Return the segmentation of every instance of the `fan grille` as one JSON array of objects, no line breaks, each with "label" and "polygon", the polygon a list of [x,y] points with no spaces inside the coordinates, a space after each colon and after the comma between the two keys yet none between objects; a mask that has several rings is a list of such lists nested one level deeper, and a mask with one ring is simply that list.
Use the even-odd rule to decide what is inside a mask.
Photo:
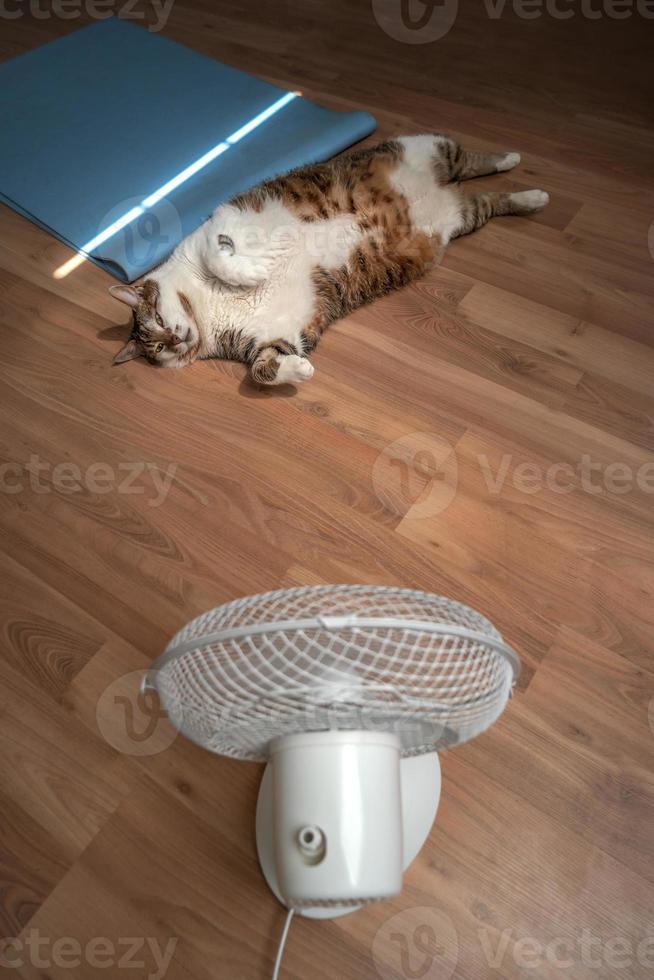
[{"label": "fan grille", "polygon": [[490,622],[472,609],[444,598],[412,590],[361,586],[322,586],[284,590],[232,601],[193,620],[176,635],[148,674],[148,683],[155,688],[171,720],[188,738],[217,753],[243,759],[266,760],[270,741],[277,736],[307,731],[380,729],[398,734],[404,756],[451,747],[484,731],[504,709],[520,663]]}]

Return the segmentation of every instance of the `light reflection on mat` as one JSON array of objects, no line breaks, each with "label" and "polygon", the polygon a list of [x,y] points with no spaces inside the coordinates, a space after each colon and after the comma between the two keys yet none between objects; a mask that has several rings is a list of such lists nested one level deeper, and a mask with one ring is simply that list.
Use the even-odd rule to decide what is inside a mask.
[{"label": "light reflection on mat", "polygon": [[54,279],[62,279],[84,262],[89,254],[127,225],[143,214],[171,192],[247,135],[266,121],[301,94],[296,92],[288,92],[271,105],[168,181],[143,200],[141,205],[132,208],[92,239],[83,245],[77,254],[56,269],[53,274]]}]

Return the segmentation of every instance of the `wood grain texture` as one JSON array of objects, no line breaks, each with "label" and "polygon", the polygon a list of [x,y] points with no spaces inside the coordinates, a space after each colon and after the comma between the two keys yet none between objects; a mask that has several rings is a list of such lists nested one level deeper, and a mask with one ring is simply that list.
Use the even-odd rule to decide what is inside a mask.
[{"label": "wood grain texture", "polygon": [[[333,923],[294,922],[282,972],[284,980],[523,980],[647,978],[654,968],[654,766],[653,379],[652,132],[647,20],[634,10],[629,17],[520,18],[510,3],[497,18],[482,4],[462,4],[450,31],[433,44],[400,44],[379,29],[369,2],[175,0],[164,35],[335,108],[366,108],[379,118],[378,136],[445,130],[470,149],[520,150],[523,162],[513,173],[477,181],[475,190],[547,189],[552,204],[533,219],[500,219],[448,248],[443,265],[425,279],[330,328],[313,360],[317,375],[304,389],[258,390],[235,364],[199,363],[187,371],[156,371],[139,361],[114,369],[110,360],[128,331],[104,273],[85,263],[63,280],[52,278],[70,250],[7,209],[0,210],[0,465],[0,778],[0,926],[17,943],[2,949],[15,974],[29,980],[167,976],[168,980],[264,980],[270,973],[283,917],[257,870],[253,814],[261,767],[212,756],[181,738],[137,690],[143,671],[182,623],[215,604],[264,589],[325,582],[393,583],[448,594],[488,614],[520,653],[525,666],[518,690],[501,720],[483,737],[443,756],[443,795],[439,818],[399,897]],[[89,21],[24,15],[1,20],[0,57],[6,60]],[[140,936],[142,965],[128,973],[126,940]],[[25,945],[35,930],[45,939],[46,966]],[[84,956],[64,955],[52,957],[56,941],[77,943]],[[163,973],[153,952],[176,940]],[[104,940],[104,962],[91,960],[88,943]]]}]

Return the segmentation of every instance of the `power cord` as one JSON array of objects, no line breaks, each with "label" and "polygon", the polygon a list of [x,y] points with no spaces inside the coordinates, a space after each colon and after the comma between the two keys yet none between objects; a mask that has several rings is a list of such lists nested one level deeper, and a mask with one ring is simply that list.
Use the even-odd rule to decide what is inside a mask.
[{"label": "power cord", "polygon": [[274,967],[272,976],[272,980],[279,980],[279,974],[284,950],[290,926],[294,914],[294,910],[292,907],[288,912],[280,940]]}]

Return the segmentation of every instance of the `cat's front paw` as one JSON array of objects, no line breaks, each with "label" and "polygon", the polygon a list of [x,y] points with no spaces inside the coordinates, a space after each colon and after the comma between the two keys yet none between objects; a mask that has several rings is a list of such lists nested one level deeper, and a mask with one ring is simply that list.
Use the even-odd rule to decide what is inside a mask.
[{"label": "cat's front paw", "polygon": [[272,271],[273,262],[270,258],[256,257],[246,257],[234,256],[232,261],[236,260],[236,264],[238,283],[243,286],[249,288],[257,286],[268,280]]},{"label": "cat's front paw", "polygon": [[213,265],[215,274],[223,281],[233,286],[238,286],[246,288],[253,288],[265,282],[270,276],[274,262],[268,257],[243,256],[221,252],[215,259]]},{"label": "cat's front paw", "polygon": [[286,355],[281,360],[274,383],[276,384],[293,383],[301,383],[309,380],[313,377],[314,371],[313,366],[308,359],[297,355]]}]

